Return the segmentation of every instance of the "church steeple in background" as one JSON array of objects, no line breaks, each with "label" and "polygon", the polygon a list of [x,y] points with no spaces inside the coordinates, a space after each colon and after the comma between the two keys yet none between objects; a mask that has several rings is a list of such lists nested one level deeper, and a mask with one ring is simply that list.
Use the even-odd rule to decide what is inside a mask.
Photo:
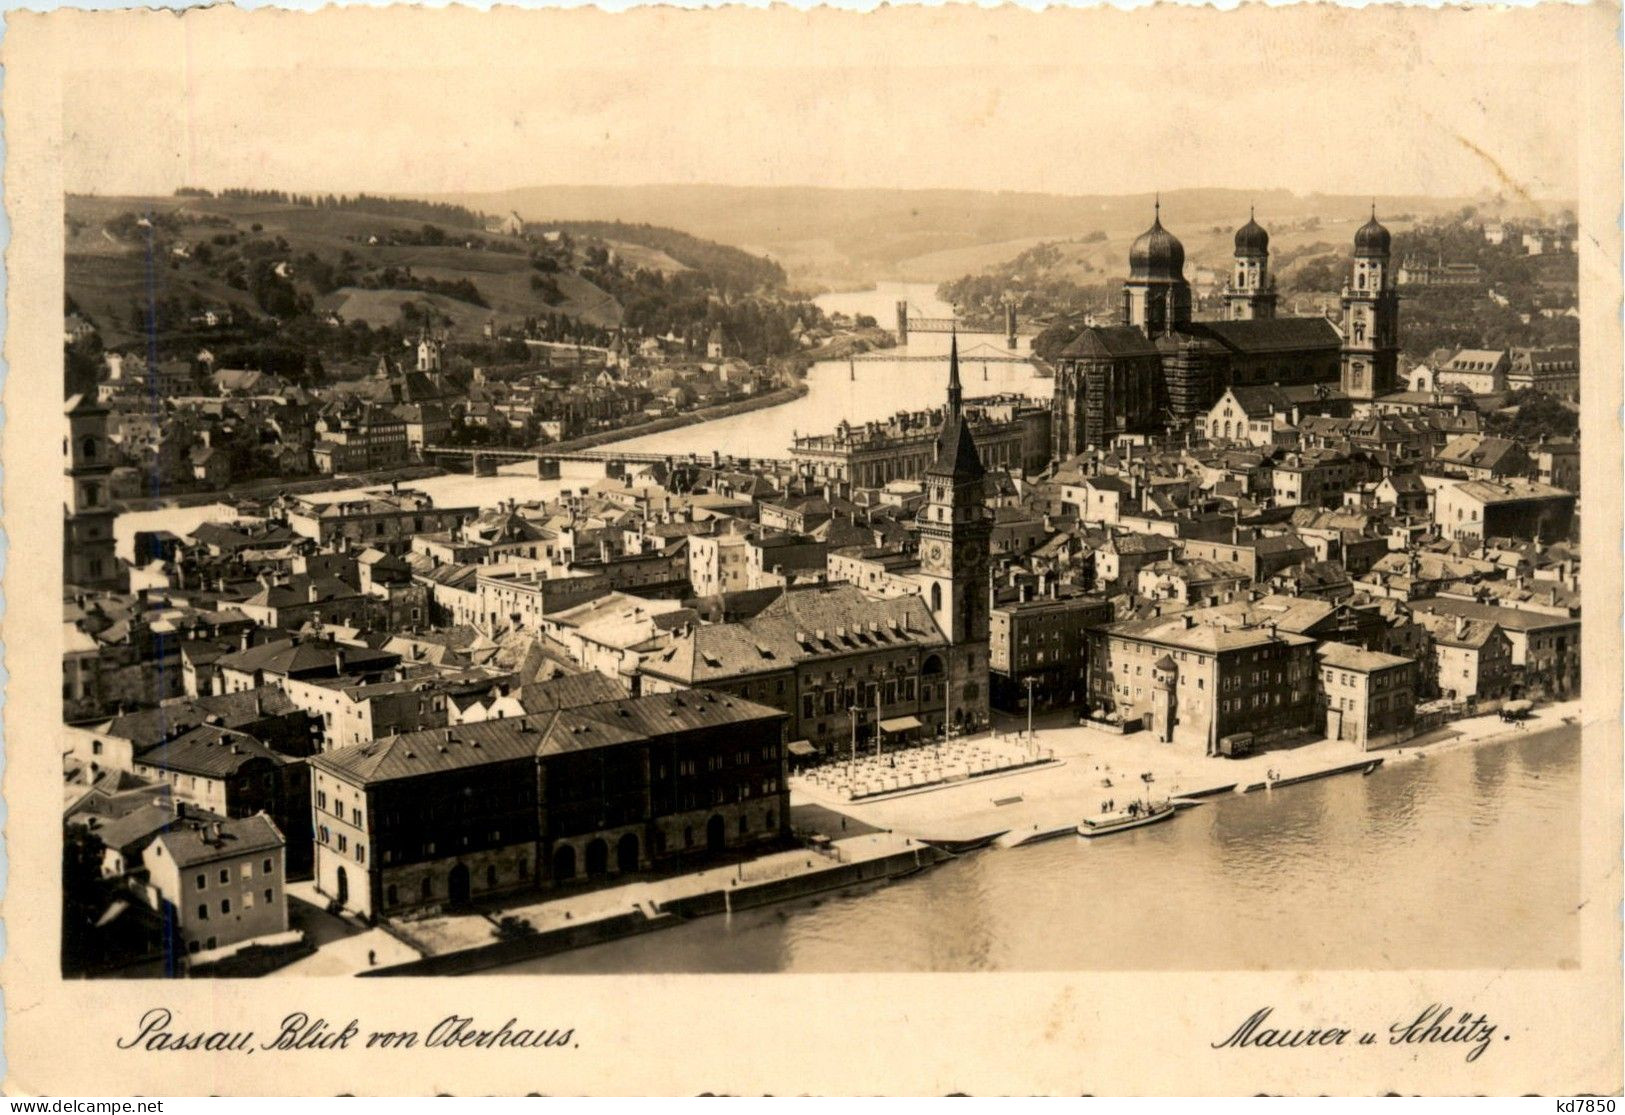
[{"label": "church steeple in background", "polygon": [[951,335],[950,365],[947,392],[948,411],[947,418],[953,420],[958,418],[962,411],[962,389],[959,372],[959,362],[957,344],[957,329]]}]

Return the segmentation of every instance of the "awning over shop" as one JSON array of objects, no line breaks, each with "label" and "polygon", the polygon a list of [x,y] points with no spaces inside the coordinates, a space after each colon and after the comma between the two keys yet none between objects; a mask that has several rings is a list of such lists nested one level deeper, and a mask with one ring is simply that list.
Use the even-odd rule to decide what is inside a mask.
[{"label": "awning over shop", "polygon": [[879,724],[881,730],[890,733],[898,733],[921,728],[921,721],[913,716],[907,716],[883,720]]},{"label": "awning over shop", "polygon": [[788,743],[787,748],[790,755],[801,757],[808,757],[818,754],[816,749],[808,740],[799,740]]}]

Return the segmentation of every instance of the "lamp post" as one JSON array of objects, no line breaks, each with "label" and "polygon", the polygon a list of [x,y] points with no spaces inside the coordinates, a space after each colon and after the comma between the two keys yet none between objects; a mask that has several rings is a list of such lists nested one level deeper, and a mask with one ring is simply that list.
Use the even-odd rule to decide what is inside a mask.
[{"label": "lamp post", "polygon": [[876,754],[877,761],[881,756],[883,747],[881,723],[883,709],[881,701],[882,696],[881,685],[877,682],[875,690],[876,734],[875,732]]},{"label": "lamp post", "polygon": [[1025,680],[1027,692],[1027,708],[1028,718],[1027,731],[1028,747],[1030,751],[1035,750],[1035,744],[1033,732],[1033,705],[1034,699],[1033,694],[1035,683],[1035,678],[1029,676]]}]

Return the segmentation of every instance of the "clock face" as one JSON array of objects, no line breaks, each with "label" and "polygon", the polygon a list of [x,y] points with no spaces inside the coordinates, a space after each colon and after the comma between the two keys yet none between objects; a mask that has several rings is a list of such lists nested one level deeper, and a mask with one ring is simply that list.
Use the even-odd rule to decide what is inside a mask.
[{"label": "clock face", "polygon": [[939,543],[931,543],[927,549],[927,555],[928,559],[934,562],[942,560],[943,554],[943,546]]}]

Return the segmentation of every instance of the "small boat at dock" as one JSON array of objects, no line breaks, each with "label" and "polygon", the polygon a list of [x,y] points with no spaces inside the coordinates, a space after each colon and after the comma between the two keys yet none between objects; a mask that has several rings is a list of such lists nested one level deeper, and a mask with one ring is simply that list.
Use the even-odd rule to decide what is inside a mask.
[{"label": "small boat at dock", "polygon": [[1168,820],[1176,813],[1176,807],[1170,802],[1162,802],[1132,812],[1125,810],[1084,818],[1076,828],[1079,836],[1091,839]]}]

